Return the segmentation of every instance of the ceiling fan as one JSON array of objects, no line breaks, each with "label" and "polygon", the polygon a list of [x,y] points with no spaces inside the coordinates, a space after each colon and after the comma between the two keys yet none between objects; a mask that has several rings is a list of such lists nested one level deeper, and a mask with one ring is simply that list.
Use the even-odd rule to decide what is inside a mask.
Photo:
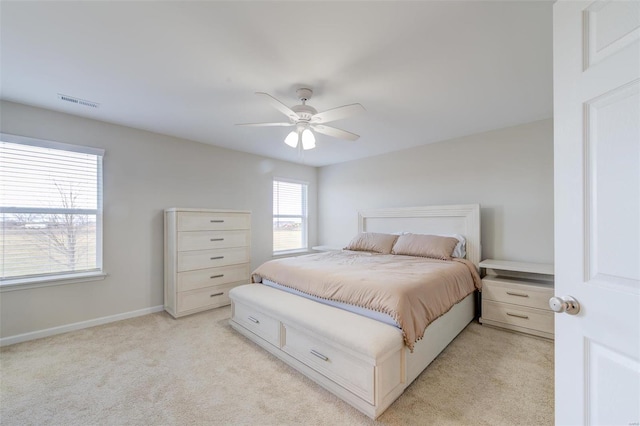
[{"label": "ceiling fan", "polygon": [[338,107],[318,113],[316,109],[305,103],[311,98],[313,91],[308,88],[300,88],[295,91],[301,103],[290,108],[269,94],[257,91],[256,94],[268,100],[276,109],[284,114],[289,118],[290,122],[249,123],[237,124],[241,126],[264,127],[273,126],[296,127],[284,140],[286,144],[294,148],[300,146],[305,150],[315,148],[315,137],[312,130],[335,138],[353,141],[358,139],[359,135],[337,128],[325,125],[326,123],[346,118],[354,114],[365,110],[361,104],[357,103]]}]

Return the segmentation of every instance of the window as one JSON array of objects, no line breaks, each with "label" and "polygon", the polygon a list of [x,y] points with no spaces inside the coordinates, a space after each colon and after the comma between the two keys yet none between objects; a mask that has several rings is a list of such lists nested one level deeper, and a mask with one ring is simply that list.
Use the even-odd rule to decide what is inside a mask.
[{"label": "window", "polygon": [[5,285],[102,275],[102,159],[104,151],[100,149],[70,145],[4,134],[0,134],[0,283]]},{"label": "window", "polygon": [[273,180],[273,248],[274,254],[295,251],[307,250],[307,184],[289,181],[279,180]]}]

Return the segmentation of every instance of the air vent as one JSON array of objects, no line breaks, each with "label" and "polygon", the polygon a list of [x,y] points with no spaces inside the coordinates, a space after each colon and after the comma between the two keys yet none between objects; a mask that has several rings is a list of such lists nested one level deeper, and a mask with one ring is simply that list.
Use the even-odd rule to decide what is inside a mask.
[{"label": "air vent", "polygon": [[58,94],[58,97],[60,100],[85,106],[93,108],[98,108],[100,104],[96,102],[81,99],[66,95],[62,94]]}]

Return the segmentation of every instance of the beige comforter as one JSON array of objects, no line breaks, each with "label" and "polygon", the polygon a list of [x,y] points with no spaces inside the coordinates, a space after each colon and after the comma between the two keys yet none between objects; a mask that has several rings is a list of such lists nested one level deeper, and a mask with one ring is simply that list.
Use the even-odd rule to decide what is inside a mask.
[{"label": "beige comforter", "polygon": [[394,318],[401,328],[406,345],[412,350],[416,341],[421,339],[427,326],[476,289],[481,287],[481,280],[473,264],[467,260],[459,259],[448,261],[400,255],[387,255],[348,251],[329,252],[269,261],[257,268],[252,275],[252,283],[261,282],[263,278],[320,298],[347,303],[385,313]]}]

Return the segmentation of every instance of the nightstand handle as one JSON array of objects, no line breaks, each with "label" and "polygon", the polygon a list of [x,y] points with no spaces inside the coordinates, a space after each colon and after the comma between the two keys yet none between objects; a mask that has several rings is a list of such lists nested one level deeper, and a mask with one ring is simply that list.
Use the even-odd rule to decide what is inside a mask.
[{"label": "nightstand handle", "polygon": [[525,319],[529,319],[529,317],[525,315],[514,314],[507,312],[505,313],[509,316]]},{"label": "nightstand handle", "polygon": [[214,257],[211,257],[210,260],[215,260],[224,259],[224,256],[218,256]]},{"label": "nightstand handle", "polygon": [[528,294],[516,293],[511,292],[507,291],[506,294],[513,296],[524,297],[529,297],[529,295]]},{"label": "nightstand handle", "polygon": [[248,318],[250,321],[255,323],[258,324],[260,323],[259,320],[256,319],[251,316],[248,317]]},{"label": "nightstand handle", "polygon": [[214,297],[223,295],[224,293],[222,292],[218,292],[220,293],[211,294],[210,297]]},{"label": "nightstand handle", "polygon": [[220,241],[224,241],[224,238],[211,238],[210,241],[213,242]]},{"label": "nightstand handle", "polygon": [[224,220],[210,220],[210,223],[224,223]]},{"label": "nightstand handle", "polygon": [[212,279],[224,277],[224,274],[217,274],[219,275],[214,275],[209,278]]}]

